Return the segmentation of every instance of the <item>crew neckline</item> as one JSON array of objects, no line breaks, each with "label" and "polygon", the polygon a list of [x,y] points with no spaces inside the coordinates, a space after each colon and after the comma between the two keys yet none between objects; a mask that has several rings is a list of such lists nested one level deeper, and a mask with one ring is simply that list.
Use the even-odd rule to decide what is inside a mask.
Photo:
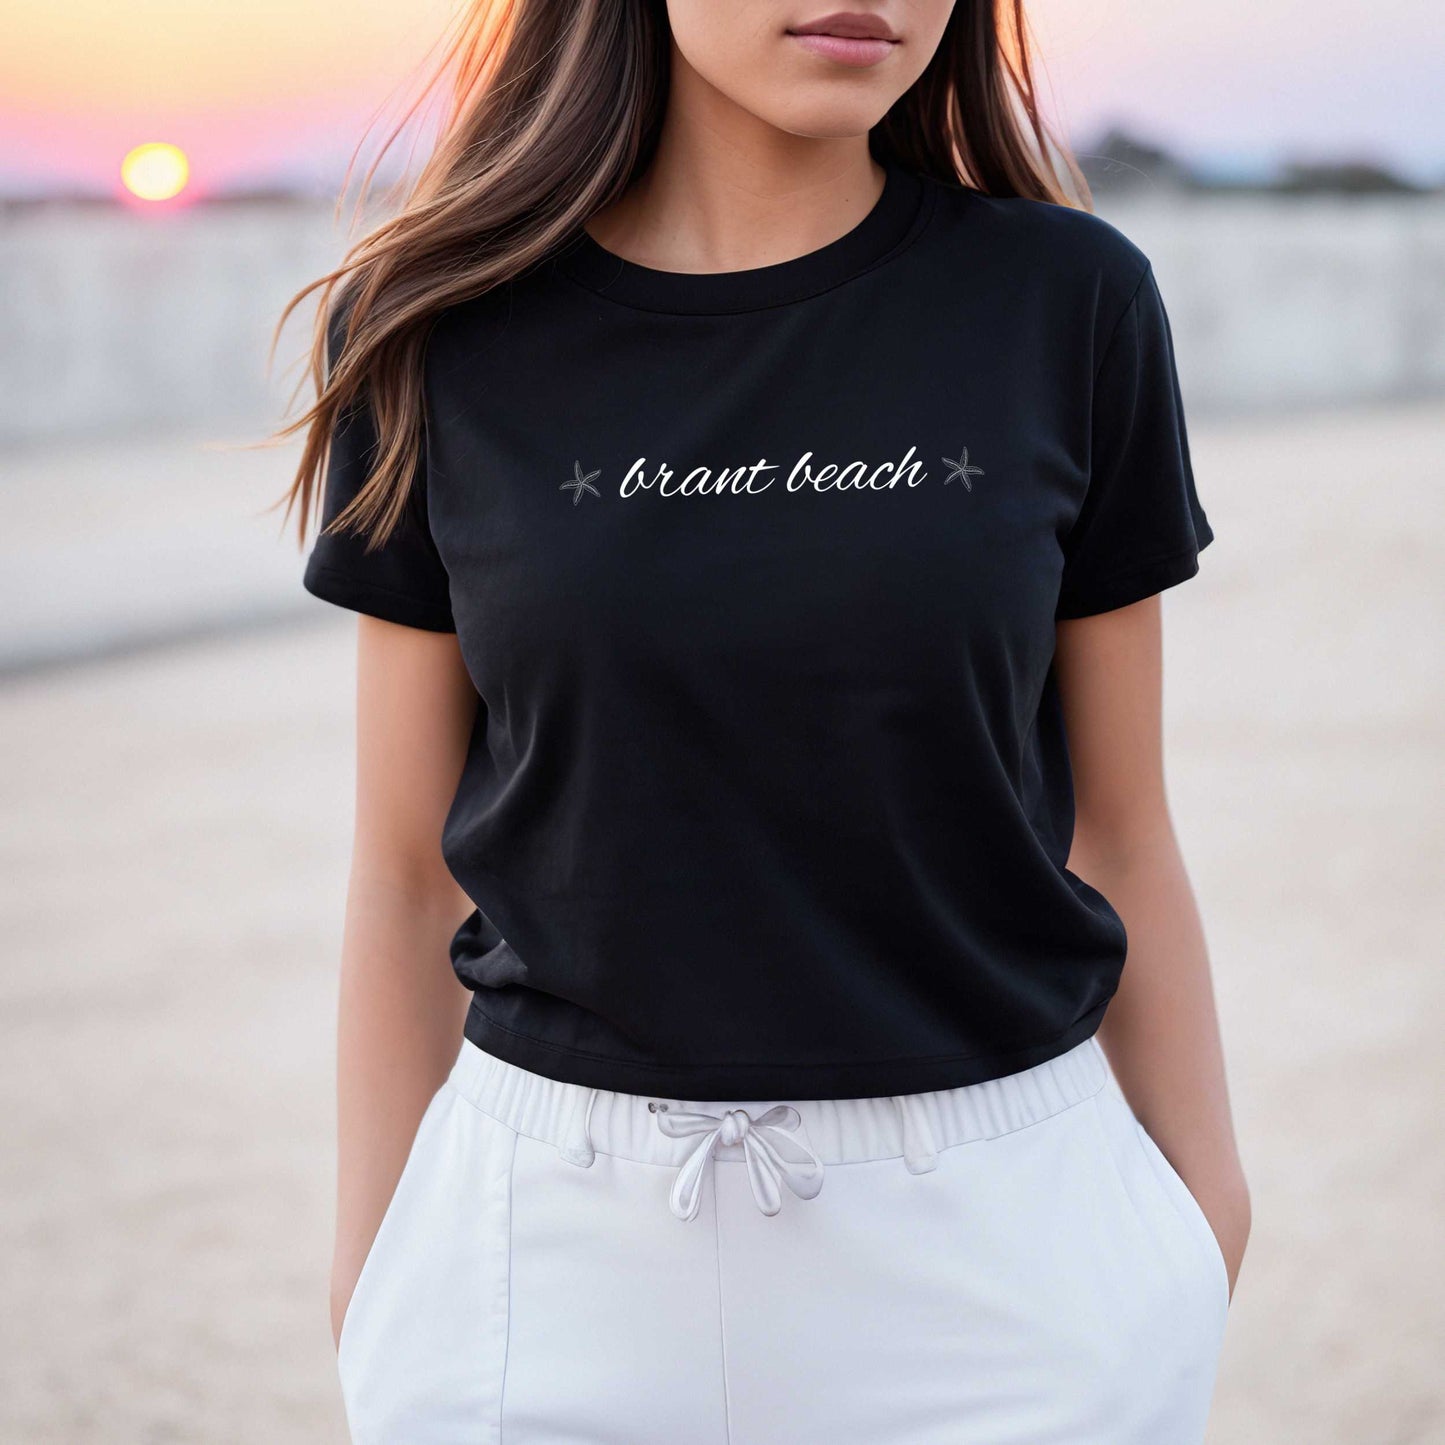
[{"label": "crew neckline", "polygon": [[614,301],[641,309],[675,313],[713,314],[760,309],[796,301],[833,289],[873,268],[910,239],[925,220],[923,180],[894,161],[886,160],[884,185],[879,197],[867,214],[843,235],[810,252],[767,266],[734,271],[694,273],[655,269],[625,260],[598,242],[581,226],[558,255],[558,267],[575,282]]}]

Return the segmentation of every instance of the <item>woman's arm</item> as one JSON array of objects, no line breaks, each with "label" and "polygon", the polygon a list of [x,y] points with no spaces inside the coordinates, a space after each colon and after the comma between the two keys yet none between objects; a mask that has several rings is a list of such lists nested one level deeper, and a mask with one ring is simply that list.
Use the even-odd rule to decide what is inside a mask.
[{"label": "woman's arm", "polygon": [[1109,612],[1059,623],[1056,664],[1075,779],[1077,823],[1069,867],[1110,899],[1127,927],[1130,945],[1120,987],[1106,1014],[1099,1039],[1132,1110],[1198,1200],[1219,1239],[1233,1290],[1251,1225],[1249,1196],[1234,1138],[1208,958],[1201,922],[1168,812],[1162,754],[1161,611],[1158,596]]},{"label": "woman's arm", "polygon": [[422,1114],[456,1056],[468,997],[449,966],[449,939],[472,907],[444,866],[440,849],[442,827],[464,760],[477,702],[454,635],[428,632],[361,616],[358,637],[356,818],[341,967],[338,1043],[338,1207],[331,1293],[332,1334],[337,1338],[356,1280],[401,1172]]}]

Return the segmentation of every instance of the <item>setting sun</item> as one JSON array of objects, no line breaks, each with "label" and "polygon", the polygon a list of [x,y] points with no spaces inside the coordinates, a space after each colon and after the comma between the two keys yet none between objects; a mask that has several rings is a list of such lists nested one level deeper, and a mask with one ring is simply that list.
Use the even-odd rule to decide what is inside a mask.
[{"label": "setting sun", "polygon": [[189,177],[189,163],[184,151],[169,143],[153,142],[134,147],[124,158],[121,165],[121,178],[126,189],[139,199],[150,201],[164,201],[175,197],[185,188]]}]

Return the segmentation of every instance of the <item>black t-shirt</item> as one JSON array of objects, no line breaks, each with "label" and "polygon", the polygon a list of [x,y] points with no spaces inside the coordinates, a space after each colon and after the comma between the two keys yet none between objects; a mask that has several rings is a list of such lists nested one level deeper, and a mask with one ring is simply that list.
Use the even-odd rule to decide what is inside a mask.
[{"label": "black t-shirt", "polygon": [[[1193,576],[1211,531],[1195,494],[1167,319],[1146,257],[1106,222],[1062,206],[985,196],[890,168],[880,201],[853,231],[804,257],[744,272],[687,276],[626,264],[582,232],[529,274],[441,317],[426,353],[426,459],[401,531],[372,553],[353,535],[321,535],[307,564],[306,587],[333,602],[413,627],[455,632],[482,705],[442,844],[449,867],[479,909],[454,938],[454,967],[475,993],[466,1032],[483,1049],[543,1075],[602,1088],[696,1099],[886,1095],[959,1086],[1023,1069],[1074,1046],[1097,1028],[1124,964],[1125,928],[1102,895],[1065,869],[1074,819],[1070,768],[1053,666],[1056,620],[1116,609]],[[326,519],[362,484],[375,440],[363,408],[337,430],[327,482]]]}]

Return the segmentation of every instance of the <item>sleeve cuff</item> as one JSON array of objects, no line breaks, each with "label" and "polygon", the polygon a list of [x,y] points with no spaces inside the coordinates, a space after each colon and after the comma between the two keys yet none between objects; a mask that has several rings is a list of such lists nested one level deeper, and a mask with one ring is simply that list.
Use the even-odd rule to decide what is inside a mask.
[{"label": "sleeve cuff", "polygon": [[1212,533],[1206,526],[1194,545],[1108,578],[1082,593],[1075,593],[1061,599],[1056,611],[1056,619],[1065,620],[1109,612],[1148,598],[1195,576],[1199,570],[1199,553],[1213,540]]},{"label": "sleeve cuff", "polygon": [[448,608],[356,578],[325,566],[314,565],[306,567],[303,577],[303,587],[312,595],[338,606],[397,624],[440,633],[455,632],[454,620]]}]

